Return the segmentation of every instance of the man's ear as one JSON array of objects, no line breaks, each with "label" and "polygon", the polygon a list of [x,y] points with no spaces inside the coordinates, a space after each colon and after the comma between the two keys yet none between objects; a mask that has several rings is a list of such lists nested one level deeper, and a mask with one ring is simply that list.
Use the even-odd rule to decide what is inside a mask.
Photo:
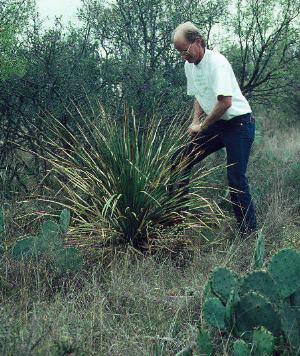
[{"label": "man's ear", "polygon": [[195,42],[200,45],[201,45],[201,41],[202,42],[200,38],[201,37],[196,37]]}]

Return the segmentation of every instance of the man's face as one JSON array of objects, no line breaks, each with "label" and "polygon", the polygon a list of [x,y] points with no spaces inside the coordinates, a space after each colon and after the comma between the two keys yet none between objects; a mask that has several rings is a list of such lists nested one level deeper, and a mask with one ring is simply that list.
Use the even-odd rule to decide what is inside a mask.
[{"label": "man's face", "polygon": [[184,37],[178,37],[174,42],[174,46],[176,49],[181,55],[183,59],[188,61],[190,63],[198,64],[202,59],[204,55],[204,49],[201,45],[201,41],[200,38],[196,38],[196,40],[192,43],[187,41]]}]

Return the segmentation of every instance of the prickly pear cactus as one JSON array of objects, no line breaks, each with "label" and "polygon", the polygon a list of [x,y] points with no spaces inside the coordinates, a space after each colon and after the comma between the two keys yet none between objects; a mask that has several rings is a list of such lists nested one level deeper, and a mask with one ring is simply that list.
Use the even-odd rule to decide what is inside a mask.
[{"label": "prickly pear cactus", "polygon": [[211,283],[212,282],[208,281],[205,286],[203,292],[203,300],[207,300],[209,298],[213,298],[217,296],[213,293],[211,286]]},{"label": "prickly pear cactus", "polygon": [[248,274],[243,280],[240,287],[239,293],[244,296],[247,292],[252,291],[257,292],[262,295],[266,297],[274,303],[278,302],[279,297],[276,286],[269,273],[264,271],[255,271]]},{"label": "prickly pear cactus", "polygon": [[204,315],[209,324],[219,329],[223,330],[225,327],[224,320],[225,312],[225,308],[221,302],[218,298],[213,298],[206,301],[203,308]]},{"label": "prickly pear cactus", "polygon": [[254,266],[257,268],[261,268],[263,264],[264,256],[265,245],[265,241],[261,232],[259,232],[259,235],[255,243],[254,258]]},{"label": "prickly pear cactus", "polygon": [[237,288],[233,288],[235,289],[232,289],[226,305],[225,310],[224,320],[225,326],[228,332],[231,333],[233,332],[235,326],[235,322],[234,307],[239,301],[240,300],[239,296],[237,292]]},{"label": "prickly pear cactus", "polygon": [[254,330],[252,338],[253,352],[255,356],[271,356],[273,355],[274,347],[274,337],[271,332],[262,327],[261,328]]},{"label": "prickly pear cactus", "polygon": [[59,249],[55,255],[55,266],[59,273],[60,272],[78,272],[82,265],[82,257],[79,250],[75,248],[71,248],[67,248]]},{"label": "prickly pear cactus", "polygon": [[62,247],[62,242],[59,238],[59,234],[60,230],[59,225],[52,221],[45,221],[41,226],[40,231],[38,235],[37,242],[37,246],[39,251],[47,251],[52,250],[57,247]]},{"label": "prickly pear cactus", "polygon": [[280,317],[276,311],[271,303],[267,301],[267,299],[260,295],[254,292],[248,292],[245,296],[241,297],[240,301],[236,304],[234,308],[236,317],[236,327],[239,334],[243,339],[249,340],[252,329],[259,326],[264,326],[268,330],[272,332],[274,336],[279,336],[281,329]]},{"label": "prickly pear cactus", "polygon": [[197,344],[200,355],[207,356],[213,356],[214,354],[214,348],[212,343],[210,339],[208,334],[202,329],[198,331],[197,338]]},{"label": "prickly pear cactus", "polygon": [[5,228],[4,217],[1,207],[0,210],[0,237],[1,235],[4,231]]},{"label": "prickly pear cactus", "polygon": [[27,258],[34,255],[37,251],[36,247],[37,243],[37,238],[35,237],[28,237],[17,241],[13,247],[12,252],[12,257],[17,260],[19,260]]},{"label": "prickly pear cactus", "polygon": [[281,297],[285,298],[290,296],[297,291],[300,287],[300,254],[295,251],[297,250],[289,249],[283,249],[273,256],[269,267],[269,271],[276,285]]},{"label": "prickly pear cactus", "polygon": [[290,346],[294,349],[295,353],[298,351],[297,355],[300,354],[300,312],[297,308],[290,306],[286,304],[283,304],[281,309],[281,313],[282,327],[284,334]]},{"label": "prickly pear cactus", "polygon": [[236,282],[233,273],[229,270],[223,267],[217,267],[212,271],[211,278],[211,285],[213,293],[219,297],[224,304],[226,304],[231,291],[231,289],[236,287]]},{"label": "prickly pear cactus", "polygon": [[188,347],[184,349],[176,354],[176,356],[191,356],[193,355],[193,351],[192,347]]},{"label": "prickly pear cactus", "polygon": [[291,305],[300,311],[300,287],[296,292],[292,294],[290,298],[291,298]]},{"label": "prickly pear cactus", "polygon": [[70,211],[67,209],[63,209],[60,215],[60,220],[59,218],[60,223],[60,227],[62,231],[64,234],[67,233],[68,227],[69,229],[70,219]]},{"label": "prickly pear cactus", "polygon": [[250,356],[251,353],[249,348],[246,342],[240,339],[238,340],[236,340],[233,346],[233,356]]}]

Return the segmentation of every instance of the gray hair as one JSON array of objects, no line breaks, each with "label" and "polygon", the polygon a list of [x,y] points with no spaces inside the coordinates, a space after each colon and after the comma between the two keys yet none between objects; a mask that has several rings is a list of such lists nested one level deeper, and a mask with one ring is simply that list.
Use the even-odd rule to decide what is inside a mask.
[{"label": "gray hair", "polygon": [[196,39],[198,37],[200,38],[202,47],[205,47],[206,45],[205,41],[200,31],[193,23],[189,21],[178,25],[172,33],[172,37],[171,38],[173,43],[177,38],[182,37],[184,37],[188,42],[193,43]]}]

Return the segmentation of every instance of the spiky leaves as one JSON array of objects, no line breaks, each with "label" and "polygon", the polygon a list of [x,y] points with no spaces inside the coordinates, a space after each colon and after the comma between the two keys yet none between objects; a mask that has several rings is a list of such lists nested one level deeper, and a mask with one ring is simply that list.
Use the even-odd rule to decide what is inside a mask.
[{"label": "spiky leaves", "polygon": [[[77,126],[75,135],[53,118],[54,125],[48,129],[54,139],[48,140],[48,144],[55,147],[47,152],[44,158],[51,164],[59,182],[68,200],[64,205],[69,207],[73,212],[73,219],[77,235],[90,234],[96,235],[105,243],[110,241],[112,235],[116,236],[119,242],[132,243],[135,247],[142,244],[149,238],[148,229],[155,224],[172,222],[180,218],[187,223],[187,210],[198,212],[211,212],[197,218],[197,225],[206,226],[211,222],[217,223],[222,214],[218,207],[203,197],[201,193],[205,187],[202,177],[209,172],[195,172],[191,179],[193,190],[188,196],[188,200],[182,201],[183,188],[178,188],[174,194],[170,194],[170,187],[176,180],[179,174],[183,175],[187,160],[180,163],[175,171],[170,171],[174,155],[177,149],[186,143],[188,139],[183,121],[178,118],[171,120],[168,126],[163,131],[157,118],[150,119],[147,128],[139,126],[134,116],[127,114],[124,118],[116,120],[105,115],[104,110],[100,107],[100,113],[84,115],[78,108]],[[68,149],[61,148],[65,145]]]}]

